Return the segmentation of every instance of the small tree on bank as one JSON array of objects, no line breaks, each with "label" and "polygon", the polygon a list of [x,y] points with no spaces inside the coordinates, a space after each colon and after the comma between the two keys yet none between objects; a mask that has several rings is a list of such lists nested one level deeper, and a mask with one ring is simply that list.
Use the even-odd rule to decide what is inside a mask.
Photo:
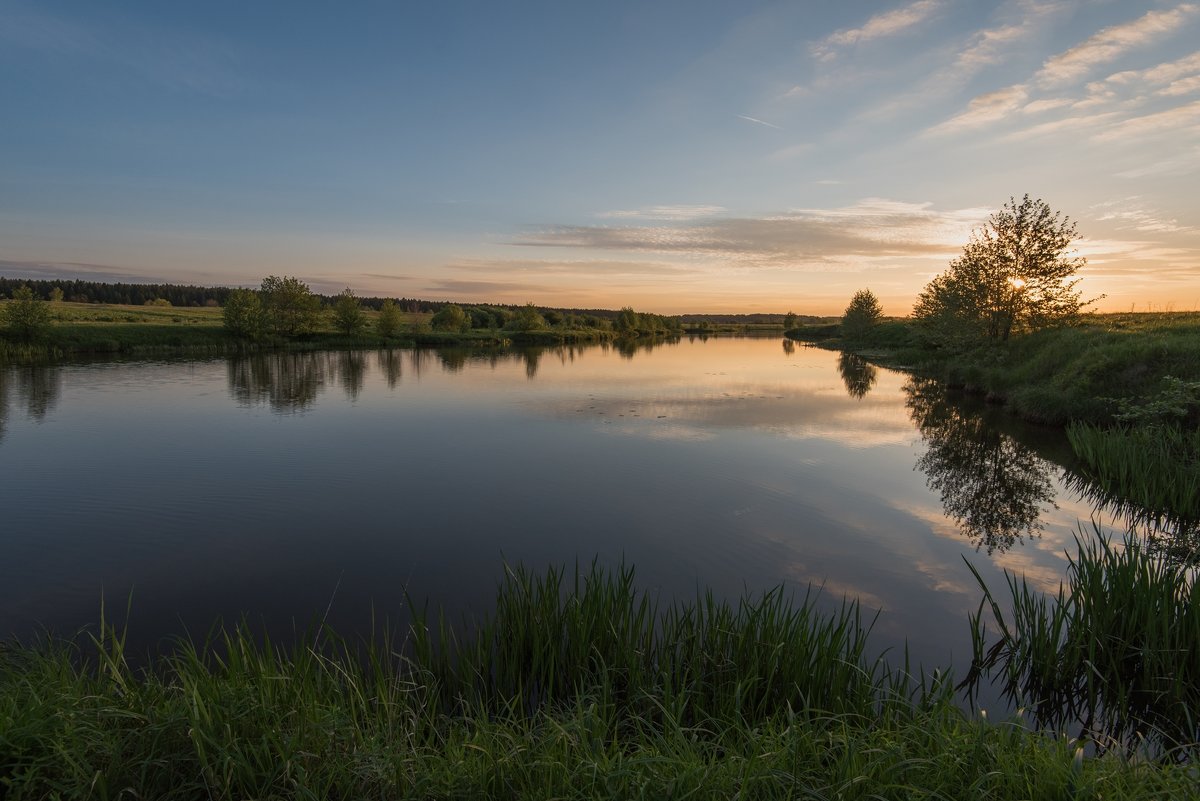
[{"label": "small tree on bank", "polygon": [[431,319],[430,323],[433,329],[438,331],[459,332],[464,332],[470,329],[471,322],[470,318],[462,308],[455,304],[448,304],[437,311]]},{"label": "small tree on bank", "polygon": [[291,338],[312,332],[317,326],[320,316],[320,299],[313,295],[307,284],[294,277],[269,276],[262,281],[261,290],[261,300],[267,323],[274,334],[286,338]]},{"label": "small tree on bank", "polygon": [[346,288],[336,299],[333,310],[333,321],[335,329],[346,335],[356,335],[362,333],[366,326],[366,317],[356,297],[350,288]]},{"label": "small tree on bank", "polygon": [[380,337],[390,338],[399,333],[402,323],[402,315],[394,300],[389,298],[382,302],[376,322],[376,330]]},{"label": "small tree on bank", "polygon": [[1047,203],[1025,196],[1019,204],[1012,198],[972,235],[961,256],[951,262],[949,269],[929,283],[918,297],[913,317],[941,339],[984,338],[1005,341],[1014,333],[1062,324],[1077,318],[1083,308],[1099,299],[1083,301],[1075,287],[1080,279],[1074,277],[1087,260],[1073,255],[1073,245],[1078,236],[1076,226],[1069,218],[1051,210]]},{"label": "small tree on bank", "polygon": [[876,296],[868,289],[863,289],[855,293],[845,311],[841,323],[841,334],[844,339],[851,342],[862,340],[866,335],[879,321],[882,317],[882,309]]},{"label": "small tree on bank", "polygon": [[223,308],[223,321],[225,329],[233,335],[243,339],[254,340],[260,339],[264,331],[264,313],[259,293],[246,289],[235,289],[230,292]]},{"label": "small tree on bank", "polygon": [[30,342],[41,338],[51,325],[52,317],[48,302],[36,297],[28,285],[22,285],[14,291],[12,300],[8,301],[1,309],[8,331],[18,340]]}]

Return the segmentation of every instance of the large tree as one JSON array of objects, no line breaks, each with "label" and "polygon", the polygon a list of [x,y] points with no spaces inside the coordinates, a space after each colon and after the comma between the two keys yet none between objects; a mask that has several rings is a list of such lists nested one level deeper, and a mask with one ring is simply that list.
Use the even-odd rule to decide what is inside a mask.
[{"label": "large tree", "polygon": [[1074,274],[1087,263],[1083,257],[1074,255],[1074,242],[1078,237],[1075,222],[1053,210],[1041,199],[1033,200],[1026,194],[1020,202],[1011,199],[972,235],[961,256],[951,262],[949,269],[929,283],[918,297],[913,316],[943,336],[956,338],[975,335],[1006,341],[1012,333],[1065,323],[1078,316],[1082,308],[1095,301],[1083,301],[1075,288],[1079,280]]}]

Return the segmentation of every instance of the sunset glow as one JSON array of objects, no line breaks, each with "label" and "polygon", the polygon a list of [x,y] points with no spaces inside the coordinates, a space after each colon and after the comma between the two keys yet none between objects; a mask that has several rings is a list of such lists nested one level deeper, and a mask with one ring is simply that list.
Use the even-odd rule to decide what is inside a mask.
[{"label": "sunset glow", "polygon": [[200,4],[0,0],[0,91],[6,118],[0,129],[0,275],[254,286],[266,274],[297,275],[318,291],[462,301],[681,312],[839,313],[856,289],[871,288],[889,315],[906,315],[921,287],[955,257],[974,229],[1012,196],[1039,196],[1078,224],[1083,298],[1105,295],[1098,310],[1200,310],[1200,3],[1011,0],[982,3],[911,0],[844,4],[644,2],[580,4]]}]

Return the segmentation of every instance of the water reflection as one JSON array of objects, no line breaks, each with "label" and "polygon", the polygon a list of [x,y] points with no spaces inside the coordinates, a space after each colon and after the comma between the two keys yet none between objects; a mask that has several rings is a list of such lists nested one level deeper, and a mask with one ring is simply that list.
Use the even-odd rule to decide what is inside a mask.
[{"label": "water reflection", "polygon": [[794,341],[785,337],[782,341],[782,345],[785,355],[793,355],[796,349],[796,345]]},{"label": "water reflection", "polygon": [[1043,527],[1039,518],[1044,504],[1056,508],[1051,478],[1056,468],[1030,448],[991,426],[979,415],[966,412],[947,398],[945,389],[937,381],[913,377],[904,386],[907,407],[928,448],[915,467],[925,474],[928,488],[939,493],[945,513],[956,521],[976,548],[985,548],[988,553],[1003,552],[1025,537],[1039,536]]},{"label": "water reflection", "polygon": [[277,413],[296,413],[311,407],[326,384],[327,357],[332,356],[336,359],[340,354],[293,352],[281,352],[230,358],[227,367],[229,391],[239,405],[250,406],[266,403]]},{"label": "water reflection", "polygon": [[338,355],[337,362],[339,380],[349,400],[356,401],[362,389],[367,368],[366,361],[366,353],[362,351],[346,351]]},{"label": "water reflection", "polygon": [[403,372],[403,361],[401,353],[393,349],[379,351],[377,358],[381,371],[387,382],[389,389],[394,389],[401,380]]},{"label": "water reflection", "polygon": [[839,357],[838,369],[850,397],[860,400],[865,397],[877,381],[877,369],[865,360],[854,354],[843,352]]},{"label": "water reflection", "polygon": [[1153,511],[1115,492],[1108,490],[1099,482],[1081,473],[1067,468],[1062,479],[1068,490],[1079,498],[1093,504],[1093,516],[1107,516],[1121,523],[1125,528],[1141,537],[1151,550],[1172,564],[1200,565],[1200,521],[1160,511]]},{"label": "water reflection", "polygon": [[5,434],[8,416],[8,391],[9,371],[0,367],[0,442],[2,442]]}]

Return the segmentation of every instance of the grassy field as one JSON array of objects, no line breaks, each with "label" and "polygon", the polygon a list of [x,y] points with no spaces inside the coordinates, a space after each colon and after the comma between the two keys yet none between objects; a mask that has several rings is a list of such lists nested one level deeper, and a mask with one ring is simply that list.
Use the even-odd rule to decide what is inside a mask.
[{"label": "grassy field", "polygon": [[664,609],[634,587],[632,571],[593,569],[569,575],[560,570],[536,575],[514,569],[499,586],[495,616],[455,636],[436,624],[417,624],[407,637],[350,644],[321,629],[284,648],[238,628],[202,645],[186,642],[147,670],[132,669],[119,630],[102,623],[99,635],[84,644],[0,648],[0,789],[7,798],[538,798],[1137,799],[1194,797],[1199,789],[1194,769],[1174,763],[1126,759],[1118,749],[1099,756],[1074,740],[1034,733],[1019,716],[1007,721],[964,712],[952,702],[949,674],[922,680],[864,657],[869,627],[853,603],[832,614],[818,612],[813,598],[788,599],[779,590],[729,605],[705,597]]},{"label": "grassy field", "polygon": [[237,339],[224,330],[222,311],[219,307],[163,307],[59,302],[51,305],[53,322],[44,336],[32,343],[19,343],[0,338],[0,362],[18,363],[59,359],[76,355],[103,354],[145,354],[214,355],[266,348],[335,349],[393,346],[492,346],[505,344],[546,345],[565,344],[611,338],[611,333],[590,330],[548,329],[520,332],[497,330],[474,330],[466,332],[431,331],[428,326],[433,314],[402,312],[401,332],[386,340],[375,333],[376,310],[364,309],[367,322],[365,333],[350,337],[336,331],[327,315],[318,330],[293,342],[258,345]]}]

